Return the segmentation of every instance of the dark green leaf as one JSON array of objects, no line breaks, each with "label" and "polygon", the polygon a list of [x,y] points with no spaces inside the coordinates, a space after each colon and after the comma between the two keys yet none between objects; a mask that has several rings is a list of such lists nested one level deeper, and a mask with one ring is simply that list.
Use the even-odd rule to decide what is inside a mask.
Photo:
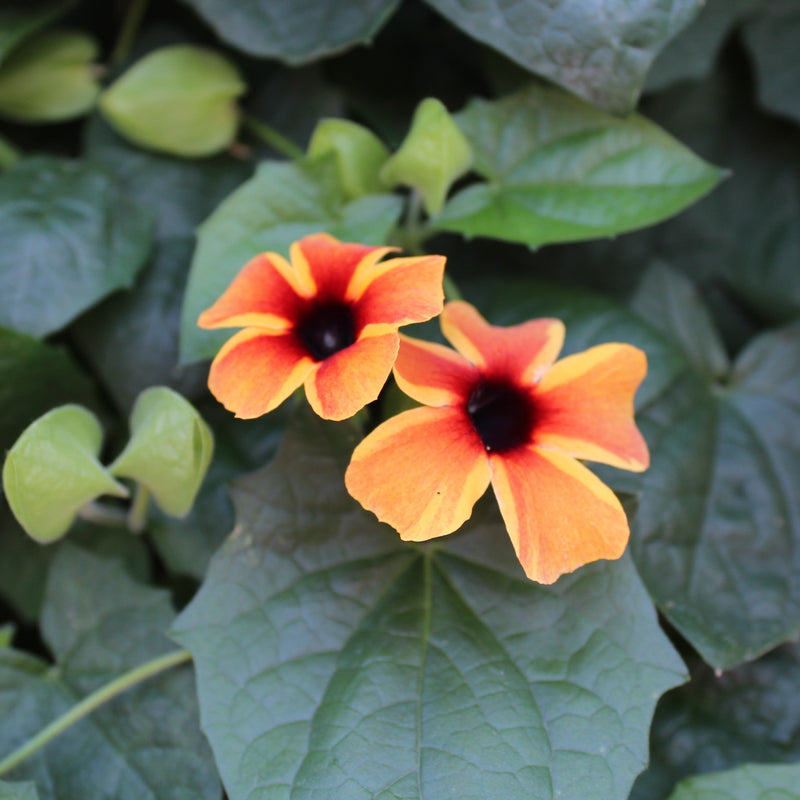
[{"label": "dark green leaf", "polygon": [[73,0],[45,0],[44,2],[7,4],[5,8],[0,9],[0,62],[21,42],[62,15],[73,4]]},{"label": "dark green leaf", "polygon": [[498,0],[426,0],[430,5],[471,36],[497,49],[512,60],[568,89],[595,104],[615,113],[629,112],[635,107],[643,81],[653,59],[666,42],[685,26],[701,7],[701,0],[645,0],[622,7],[616,0]]},{"label": "dark green leaf", "polygon": [[141,582],[150,579],[149,553],[143,538],[131,535],[127,530],[120,528],[109,528],[78,520],[74,525],[68,538],[44,547],[30,539],[21,529],[3,500],[0,504],[0,594],[26,622],[38,621],[42,606],[45,586],[53,559],[63,546],[77,545],[99,556],[121,559],[130,575]]},{"label": "dark green leaf", "polygon": [[371,195],[346,203],[337,184],[335,159],[332,154],[328,159],[306,166],[280,161],[262,161],[255,176],[230,195],[203,224],[200,230],[184,302],[181,329],[181,356],[185,362],[212,356],[230,333],[225,331],[203,331],[196,326],[198,315],[219,297],[241,268],[254,256],[263,251],[287,252],[291,243],[307,234],[325,230],[342,240],[376,244],[384,243],[400,214],[403,201],[394,195]]},{"label": "dark green leaf", "polygon": [[669,798],[671,800],[800,800],[800,765],[763,765],[749,764],[730,771],[688,779],[680,784]]},{"label": "dark green leaf", "polygon": [[[0,651],[0,752],[8,753],[83,697],[121,674],[175,648],[162,633],[174,615],[166,592],[134,584],[117,562],[100,559],[68,546],[57,554],[49,576],[41,630],[58,663],[56,668],[31,656],[11,650]],[[212,760],[198,726],[192,672],[184,666],[159,675],[110,701],[11,772],[9,778],[34,780],[42,800],[128,800],[186,798],[216,800],[221,792]]]},{"label": "dark green leaf", "polygon": [[710,73],[723,41],[735,26],[759,5],[763,0],[706,0],[699,13],[690,24],[673,39],[657,56],[648,74],[645,86],[646,90],[658,90],[682,81],[701,79]]},{"label": "dark green leaf", "polygon": [[80,352],[89,362],[122,412],[127,415],[139,394],[151,385],[167,385],[191,398],[204,393],[208,371],[205,365],[182,367],[178,365],[178,342],[181,305],[193,244],[189,237],[158,241],[150,264],[142,271],[133,290],[115,294],[77,320],[71,330]]},{"label": "dark green leaf", "polygon": [[634,115],[619,120],[557,90],[533,86],[498,101],[473,100],[456,118],[475,151],[475,170],[488,180],[468,187],[453,197],[433,223],[436,228],[476,236],[484,236],[536,246],[552,242],[597,238],[648,225],[678,212],[715,187],[724,173],[703,161],[647,119]]},{"label": "dark green leaf", "polygon": [[197,664],[203,719],[231,800],[258,795],[339,798],[522,798],[559,796],[567,800],[622,800],[646,758],[648,724],[655,697],[681,678],[681,665],[658,628],[649,603],[628,561],[591,565],[547,588],[525,580],[493,505],[487,502],[463,534],[438,541],[435,547],[407,545],[358,506],[343,490],[343,469],[354,442],[349,427],[303,418],[288,436],[273,466],[237,483],[238,527],[213,561],[203,589],[175,624],[174,635],[193,651]]},{"label": "dark green leaf", "polygon": [[800,693],[800,648],[796,643],[778,648],[758,660],[719,674],[702,665],[690,683],[666,694],[659,702],[652,728],[650,766],[636,781],[630,800],[665,800],[676,783],[684,777],[728,769],[747,762],[797,762],[800,758],[800,729],[797,724]]},{"label": "dark green leaf", "polygon": [[64,326],[81,312],[115,289],[131,285],[138,270],[143,266],[149,250],[151,222],[149,213],[131,200],[107,174],[86,163],[47,157],[24,158],[0,177],[0,238],[4,242],[0,258],[0,294],[5,300],[0,306],[0,324],[40,337]]},{"label": "dark green leaf", "polygon": [[760,13],[744,27],[744,39],[754,59],[757,78],[759,99],[767,109],[790,117],[796,121],[800,121],[800,63],[797,58],[797,43],[800,36],[800,8],[794,0],[762,0]]},{"label": "dark green leaf", "polygon": [[8,783],[4,781],[0,781],[0,800],[38,800],[38,795],[34,784],[30,782],[20,783]]},{"label": "dark green leaf", "polygon": [[28,424],[55,406],[71,403],[93,405],[95,401],[92,384],[64,349],[39,342],[28,336],[8,329],[0,328],[0,453],[5,453]]},{"label": "dark green leaf", "polygon": [[[157,240],[193,237],[200,222],[211,213],[222,199],[251,175],[251,167],[246,163],[227,155],[192,161],[147,152],[129,145],[116,134],[98,115],[89,122],[85,155],[119,178],[134,200],[154,211],[156,236]],[[184,282],[175,275],[176,287]]]},{"label": "dark green leaf", "polygon": [[277,58],[289,64],[300,64],[338,52],[359,43],[368,43],[396,9],[400,0],[319,0],[313,3],[298,3],[291,0],[255,0],[238,6],[233,14],[228,0],[185,0],[227,42],[252,55]]}]

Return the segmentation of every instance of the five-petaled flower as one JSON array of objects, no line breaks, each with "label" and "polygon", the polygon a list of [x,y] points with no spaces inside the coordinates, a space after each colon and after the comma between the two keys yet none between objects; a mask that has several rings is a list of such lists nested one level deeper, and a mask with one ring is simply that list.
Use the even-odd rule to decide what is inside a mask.
[{"label": "five-petaled flower", "polygon": [[244,327],[220,349],[211,366],[208,387],[226,408],[242,418],[254,418],[273,410],[303,384],[312,409],[324,419],[347,419],[377,397],[391,371],[399,346],[398,326],[430,319],[443,309],[442,280],[445,258],[437,255],[380,260],[395,248],[343,243],[326,234],[314,234],[291,245],[290,263],[276,253],[262,253],[248,262],[221,297],[198,318],[200,328]]},{"label": "five-petaled flower", "polygon": [[470,304],[455,301],[446,305],[440,319],[443,333],[461,355],[444,346],[403,337],[393,372],[402,391],[426,406],[403,412],[380,425],[356,447],[346,474],[347,490],[365,507],[396,529],[404,540],[421,541],[451,533],[469,518],[474,504],[491,483],[514,548],[528,578],[550,584],[560,576],[596,559],[617,559],[624,551],[629,533],[626,516],[615,494],[577,459],[587,459],[641,472],[650,462],[647,447],[633,420],[633,397],[647,370],[644,352],[628,344],[603,344],[555,362],[564,342],[564,325],[556,319],[538,319],[508,328],[490,326]]}]

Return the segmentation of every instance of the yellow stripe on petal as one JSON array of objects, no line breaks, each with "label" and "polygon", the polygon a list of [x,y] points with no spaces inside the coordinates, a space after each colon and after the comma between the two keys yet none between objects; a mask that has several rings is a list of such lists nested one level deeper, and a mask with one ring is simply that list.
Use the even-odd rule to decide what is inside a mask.
[{"label": "yellow stripe on petal", "polygon": [[345,294],[345,301],[354,302],[358,300],[369,285],[377,278],[390,268],[390,264],[396,259],[378,264],[385,256],[392,252],[399,252],[399,247],[377,247],[364,256],[357,266],[351,278]]},{"label": "yellow stripe on petal", "polygon": [[624,551],[630,534],[627,519],[615,494],[582,464],[566,456],[529,447],[490,456],[493,488],[512,543],[526,575],[539,583],[551,584],[561,576],[598,559],[618,559]]},{"label": "yellow stripe on petal", "polygon": [[466,403],[469,393],[480,378],[476,368],[453,350],[441,345],[411,338],[400,334],[400,348],[394,368],[394,375],[400,389],[414,400],[429,406],[451,406]]},{"label": "yellow stripe on petal", "polygon": [[350,494],[363,506],[397,530],[403,540],[422,541],[446,535],[458,529],[471,515],[473,506],[489,485],[490,475],[488,459],[477,435],[463,412],[452,409],[417,408],[397,415],[379,426],[356,447],[345,476],[345,484]]},{"label": "yellow stripe on petal", "polygon": [[643,471],[650,461],[647,446],[634,421],[634,395],[646,374],[647,366],[645,353],[629,344],[605,344],[566,358],[554,365],[541,380],[535,392],[536,414],[534,436],[535,444],[578,458],[591,460],[634,471]]},{"label": "yellow stripe on petal", "polygon": [[325,359],[305,382],[306,396],[315,413],[326,419],[339,420],[351,417],[369,403],[377,398],[390,373],[398,351],[398,334],[394,332],[387,335],[365,338]]},{"label": "yellow stripe on petal", "polygon": [[276,408],[303,383],[317,367],[293,334],[277,333],[257,328],[248,328],[234,335],[221,349],[211,364],[208,382],[209,388],[214,396],[230,411],[240,418],[256,418]]},{"label": "yellow stripe on petal", "polygon": [[468,302],[456,301],[445,305],[441,318],[441,325],[444,335],[459,352],[488,376],[505,379],[518,383],[534,383],[556,359],[563,345],[565,329],[561,320],[547,318],[533,320],[509,327],[491,326]]}]

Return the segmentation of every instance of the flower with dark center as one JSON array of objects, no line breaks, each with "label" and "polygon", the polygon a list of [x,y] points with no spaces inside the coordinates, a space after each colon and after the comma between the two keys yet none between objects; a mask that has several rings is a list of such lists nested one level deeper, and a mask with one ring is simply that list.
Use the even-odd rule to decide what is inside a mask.
[{"label": "flower with dark center", "polygon": [[650,460],[646,444],[634,423],[633,397],[647,370],[644,352],[628,344],[603,344],[555,362],[564,341],[564,325],[556,319],[541,319],[506,328],[489,325],[469,303],[447,303],[441,316],[442,331],[456,350],[403,336],[393,373],[401,390],[425,406],[399,414],[380,425],[355,448],[345,479],[349,493],[407,540],[422,541],[452,533],[470,517],[474,504],[491,483],[512,543],[527,577],[542,583],[552,583],[560,576],[596,559],[616,559],[623,553],[630,533],[626,517],[616,495],[577,459],[587,459],[634,471],[645,470]]},{"label": "flower with dark center", "polygon": [[290,261],[275,253],[263,253],[250,260],[219,299],[199,317],[198,324],[204,328],[244,327],[224,344],[211,365],[208,385],[215,397],[240,418],[255,418],[277,407],[302,384],[314,412],[327,419],[347,419],[377,397],[391,371],[399,346],[398,327],[427,320],[441,311],[443,301],[442,280],[445,258],[438,255],[382,260],[393,248],[343,243],[326,234],[314,234],[294,243],[290,249]]}]

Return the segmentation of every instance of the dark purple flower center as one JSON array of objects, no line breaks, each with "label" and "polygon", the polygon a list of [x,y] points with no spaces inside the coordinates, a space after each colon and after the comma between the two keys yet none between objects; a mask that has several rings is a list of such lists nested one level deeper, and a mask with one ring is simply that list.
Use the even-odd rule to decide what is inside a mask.
[{"label": "dark purple flower center", "polygon": [[466,410],[487,451],[492,452],[504,452],[523,444],[529,440],[534,420],[531,398],[515,387],[501,381],[483,380],[471,392],[466,404]]},{"label": "dark purple flower center", "polygon": [[314,306],[298,327],[297,332],[301,340],[316,361],[322,361],[336,353],[352,345],[356,339],[355,324],[351,308],[343,303],[328,303],[322,305]]}]

